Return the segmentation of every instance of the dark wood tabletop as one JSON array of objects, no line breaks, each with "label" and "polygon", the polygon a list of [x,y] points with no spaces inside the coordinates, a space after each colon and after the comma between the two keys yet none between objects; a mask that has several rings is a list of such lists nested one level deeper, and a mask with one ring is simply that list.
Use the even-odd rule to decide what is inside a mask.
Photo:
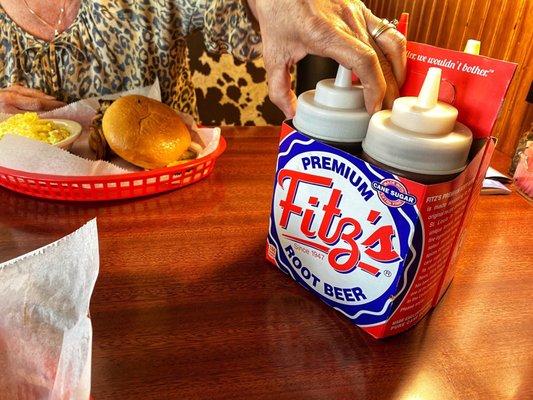
[{"label": "dark wood tabletop", "polygon": [[[95,400],[216,399],[533,399],[533,317],[532,313],[533,207],[517,193],[506,196],[481,196],[459,257],[456,277],[439,306],[412,329],[396,337],[378,341],[367,335],[265,261],[265,244],[277,148],[278,128],[230,128],[223,130],[229,146],[210,177],[194,185],[167,194],[131,201],[87,205],[39,201],[0,189],[0,262],[54,241],[96,216],[98,220],[101,266],[90,308],[94,332],[93,345],[92,392]],[[497,153],[493,165],[505,171],[509,159]]]}]

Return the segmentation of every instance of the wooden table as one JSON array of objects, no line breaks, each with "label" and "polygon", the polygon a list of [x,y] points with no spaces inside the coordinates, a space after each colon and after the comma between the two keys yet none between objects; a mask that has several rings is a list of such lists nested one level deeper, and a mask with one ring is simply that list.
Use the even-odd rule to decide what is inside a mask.
[{"label": "wooden table", "polygon": [[[345,318],[320,302],[264,260],[264,255],[278,132],[276,128],[237,128],[224,130],[229,146],[211,178],[194,185],[168,194],[134,201],[86,205],[64,204],[34,200],[0,189],[0,262],[51,242],[75,229],[94,216],[98,218],[101,258],[100,273],[90,307],[94,329],[93,362],[93,393],[95,400],[176,399],[517,399],[533,398],[533,334],[531,271],[533,264],[533,207],[518,195],[481,197],[463,247],[455,280],[439,306],[416,327],[398,336],[378,342],[349,323]],[[499,153],[494,164],[502,168],[509,161]]]}]

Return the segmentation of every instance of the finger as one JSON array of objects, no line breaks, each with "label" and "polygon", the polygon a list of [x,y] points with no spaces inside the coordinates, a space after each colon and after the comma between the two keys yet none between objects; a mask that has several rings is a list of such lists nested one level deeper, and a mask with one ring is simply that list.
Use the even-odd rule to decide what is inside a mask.
[{"label": "finger", "polygon": [[382,71],[376,51],[370,46],[343,31],[339,31],[335,40],[335,44],[326,48],[323,54],[317,54],[332,58],[340,64],[348,68],[353,70],[358,77],[363,87],[366,110],[371,114],[381,110],[382,104],[385,94],[387,85]]},{"label": "finger", "polygon": [[55,109],[61,107],[66,104],[62,102],[57,100],[46,99],[33,97],[24,96],[14,93],[7,93],[6,98],[6,102],[11,105],[21,110],[28,111],[47,111]]},{"label": "finger", "polygon": [[55,97],[53,96],[48,95],[41,91],[36,89],[29,88],[16,84],[4,89],[7,91],[15,92],[22,95],[32,97],[36,97],[50,99],[55,99]]},{"label": "finger", "polygon": [[[387,59],[390,63],[396,80],[401,88],[405,80],[407,58],[406,51],[406,37],[396,30],[391,28],[380,35],[375,41],[380,48]],[[371,32],[382,23],[381,19],[373,15],[371,11],[366,7],[363,12],[366,21],[368,32]]]},{"label": "finger", "polygon": [[342,14],[342,20],[347,26],[350,32],[352,32],[358,38],[364,42],[369,43],[370,34],[367,28],[367,24],[362,12],[361,8],[365,6],[354,2],[355,3],[350,3],[343,9]]},{"label": "finger", "polygon": [[393,103],[395,99],[399,97],[399,86],[395,76],[392,69],[391,65],[388,60],[385,56],[380,48],[372,38],[369,38],[369,42],[376,52],[380,63],[381,69],[383,73],[387,86],[385,96],[382,104],[383,108],[388,109],[392,108]]},{"label": "finger", "polygon": [[365,18],[360,8],[353,9],[348,7],[343,14],[344,20],[347,26],[347,32],[357,37],[365,44],[372,47],[376,52],[387,86],[382,105],[383,108],[392,108],[393,102],[399,95],[398,83],[394,74],[390,63],[380,47],[369,34]]},{"label": "finger", "polygon": [[24,111],[13,106],[5,104],[0,104],[0,113],[9,114],[16,114],[22,112]]},{"label": "finger", "polygon": [[279,64],[275,65],[270,65],[266,66],[268,85],[268,91],[270,100],[285,114],[286,118],[291,118],[295,115],[297,98],[291,87],[291,77],[288,65]]}]

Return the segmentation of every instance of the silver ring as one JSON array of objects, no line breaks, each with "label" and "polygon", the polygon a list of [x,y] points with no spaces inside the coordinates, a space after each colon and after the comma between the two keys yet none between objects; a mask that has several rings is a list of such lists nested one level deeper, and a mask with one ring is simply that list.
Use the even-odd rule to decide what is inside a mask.
[{"label": "silver ring", "polygon": [[375,41],[378,37],[389,29],[396,29],[396,24],[397,26],[398,21],[394,20],[395,21],[390,22],[386,19],[381,19],[381,24],[376,27],[371,33],[371,35]]}]

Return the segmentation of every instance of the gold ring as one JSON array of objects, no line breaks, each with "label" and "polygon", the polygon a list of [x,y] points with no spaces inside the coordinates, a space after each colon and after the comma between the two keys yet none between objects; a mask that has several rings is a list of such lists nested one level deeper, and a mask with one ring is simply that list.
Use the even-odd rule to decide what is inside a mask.
[{"label": "gold ring", "polygon": [[375,41],[382,34],[389,29],[396,29],[396,26],[398,22],[395,20],[391,22],[390,22],[386,19],[381,19],[381,24],[376,27],[371,33],[371,35]]}]

